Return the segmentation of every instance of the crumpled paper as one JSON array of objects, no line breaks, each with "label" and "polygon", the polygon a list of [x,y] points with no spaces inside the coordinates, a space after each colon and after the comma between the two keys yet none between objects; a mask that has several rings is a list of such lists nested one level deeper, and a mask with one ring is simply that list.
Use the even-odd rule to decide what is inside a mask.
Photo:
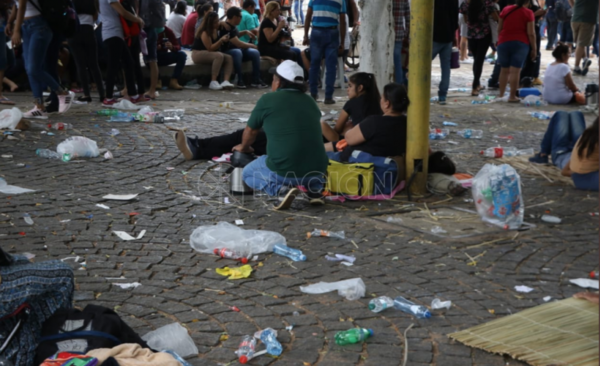
[{"label": "crumpled paper", "polygon": [[534,289],[527,286],[522,285],[520,286],[516,286],[514,287],[516,291],[524,293],[528,293],[534,290]]},{"label": "crumpled paper", "polygon": [[215,270],[218,274],[229,277],[229,279],[237,279],[248,278],[252,272],[252,267],[249,265],[243,265],[243,266],[235,268],[223,267],[225,268],[218,268]]},{"label": "crumpled paper", "polygon": [[584,278],[579,278],[577,279],[570,279],[569,282],[583,288],[590,288],[598,290],[599,288],[599,281],[597,280],[588,279]]},{"label": "crumpled paper", "polygon": [[350,263],[353,264],[356,259],[354,256],[349,256],[341,254],[336,254],[333,256],[326,255],[325,258],[329,261],[345,261]]}]

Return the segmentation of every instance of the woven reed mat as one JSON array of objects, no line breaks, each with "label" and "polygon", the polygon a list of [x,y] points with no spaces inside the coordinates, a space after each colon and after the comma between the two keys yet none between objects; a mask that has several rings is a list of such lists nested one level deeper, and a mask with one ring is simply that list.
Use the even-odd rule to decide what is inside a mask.
[{"label": "woven reed mat", "polygon": [[551,183],[558,182],[572,186],[574,186],[573,180],[569,177],[562,176],[559,168],[553,165],[534,164],[528,161],[529,156],[517,156],[513,157],[505,157],[492,160],[497,164],[498,162],[508,164],[515,168],[520,175],[526,174],[536,176]]},{"label": "woven reed mat", "polygon": [[599,366],[599,306],[586,300],[570,298],[564,300],[547,303],[539,306],[455,333],[448,336],[471,347],[479,348],[491,353],[506,354],[535,366],[546,366],[550,365]]}]

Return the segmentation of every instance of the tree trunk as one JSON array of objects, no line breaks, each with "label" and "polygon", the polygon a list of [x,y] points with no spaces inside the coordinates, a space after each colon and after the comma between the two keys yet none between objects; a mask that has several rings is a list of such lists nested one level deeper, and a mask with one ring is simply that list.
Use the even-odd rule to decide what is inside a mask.
[{"label": "tree trunk", "polygon": [[360,0],[359,5],[361,9],[360,42],[360,71],[372,73],[375,75],[378,86],[381,91],[385,85],[392,81],[394,72],[393,55],[395,39],[394,23],[391,0]]}]

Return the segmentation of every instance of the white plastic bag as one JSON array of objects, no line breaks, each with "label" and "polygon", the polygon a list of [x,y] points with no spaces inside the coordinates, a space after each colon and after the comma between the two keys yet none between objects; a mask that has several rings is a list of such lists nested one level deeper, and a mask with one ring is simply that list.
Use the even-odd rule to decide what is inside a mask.
[{"label": "white plastic bag", "polygon": [[14,130],[22,118],[22,112],[18,108],[14,107],[10,109],[1,110],[0,115],[0,129],[7,129]]},{"label": "white plastic bag", "polygon": [[321,294],[337,290],[339,295],[344,297],[348,300],[356,300],[364,296],[367,288],[361,278],[354,278],[352,279],[335,282],[321,282],[306,286],[301,286],[300,290],[305,293],[312,294]]},{"label": "white plastic bag", "polygon": [[520,177],[514,168],[507,164],[497,166],[492,164],[485,164],[473,179],[472,188],[472,192],[477,211],[483,220],[490,223],[505,229],[517,229],[522,225],[525,209],[521,190]]},{"label": "white plastic bag", "polygon": [[199,351],[191,337],[189,335],[187,329],[182,326],[178,323],[174,323],[162,327],[148,333],[141,338],[148,343],[149,348],[162,351],[168,350],[173,351],[183,358],[191,355],[197,355]]},{"label": "white plastic bag", "polygon": [[527,96],[521,100],[521,103],[528,107],[531,106],[547,106],[548,104],[546,101],[542,100],[539,96],[533,95],[529,95]]},{"label": "white plastic bag", "polygon": [[35,190],[27,189],[12,185],[8,185],[6,181],[4,179],[0,178],[0,193],[8,194],[12,194],[11,195],[24,193],[35,192]]},{"label": "white plastic bag", "polygon": [[275,244],[281,244],[286,245],[286,239],[282,235],[275,232],[259,230],[245,230],[235,225],[225,222],[220,222],[216,225],[201,226],[194,230],[190,237],[190,243],[192,248],[199,252],[213,254],[215,248],[226,248],[256,254],[271,252]]},{"label": "white plastic bag", "polygon": [[95,157],[99,156],[99,150],[96,142],[92,140],[82,136],[73,136],[68,138],[57,146],[57,152],[60,154],[71,154],[72,157]]},{"label": "white plastic bag", "polygon": [[142,108],[142,107],[132,103],[131,101],[124,99],[116,103],[109,107],[122,110],[138,110]]}]

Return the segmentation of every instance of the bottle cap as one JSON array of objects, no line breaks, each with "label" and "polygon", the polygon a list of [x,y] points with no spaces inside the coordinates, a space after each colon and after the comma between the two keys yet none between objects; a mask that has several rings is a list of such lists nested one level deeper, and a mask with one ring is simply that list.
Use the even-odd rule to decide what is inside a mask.
[{"label": "bottle cap", "polygon": [[369,333],[369,335],[371,338],[374,334],[374,333],[372,329],[367,329]]},{"label": "bottle cap", "polygon": [[213,251],[213,253],[218,255],[219,249],[220,248],[215,248]]},{"label": "bottle cap", "polygon": [[239,357],[239,362],[242,364],[246,364],[248,361],[248,359],[246,355],[243,355]]},{"label": "bottle cap", "polygon": [[300,261],[306,261],[307,259],[307,257],[306,256],[302,254],[302,255],[299,256]]},{"label": "bottle cap", "polygon": [[424,318],[428,319],[431,318],[431,313],[428,311],[426,311],[424,315]]},{"label": "bottle cap", "polygon": [[244,264],[247,264],[248,262],[248,258],[241,258],[241,262]]},{"label": "bottle cap", "polygon": [[369,306],[369,310],[374,310],[376,306],[375,305],[374,303],[369,303],[368,308]]}]

